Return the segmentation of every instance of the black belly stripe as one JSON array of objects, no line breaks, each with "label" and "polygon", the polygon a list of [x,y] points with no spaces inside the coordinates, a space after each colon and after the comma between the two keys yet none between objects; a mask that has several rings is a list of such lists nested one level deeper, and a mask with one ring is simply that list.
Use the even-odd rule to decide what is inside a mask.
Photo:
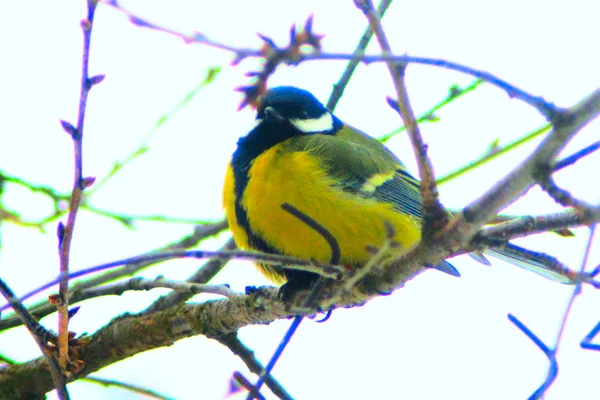
[{"label": "black belly stripe", "polygon": [[272,253],[278,253],[259,236],[251,229],[246,209],[242,205],[242,199],[249,180],[249,170],[252,162],[259,154],[253,157],[246,152],[239,152],[237,150],[232,159],[232,165],[234,176],[235,208],[237,223],[242,227],[246,234],[251,248],[257,250]]},{"label": "black belly stripe", "polygon": [[[271,253],[282,254],[271,246],[261,237],[251,229],[249,222],[247,211],[242,205],[242,200],[249,181],[249,171],[254,160],[270,148],[295,136],[310,134],[302,132],[296,129],[290,124],[282,122],[276,119],[271,119],[267,118],[257,125],[247,136],[240,138],[237,144],[238,146],[232,157],[231,164],[234,175],[235,210],[237,222],[247,234],[250,246],[254,249]],[[330,132],[323,132],[323,134],[334,134],[342,127],[342,123],[337,118],[333,117],[335,128]]]}]

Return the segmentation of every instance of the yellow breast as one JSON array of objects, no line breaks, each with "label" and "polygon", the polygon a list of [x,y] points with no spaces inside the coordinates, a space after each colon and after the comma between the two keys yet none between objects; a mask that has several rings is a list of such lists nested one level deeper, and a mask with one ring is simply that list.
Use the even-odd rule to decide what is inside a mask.
[{"label": "yellow breast", "polygon": [[[368,246],[381,247],[387,238],[385,223],[389,222],[395,229],[395,241],[399,243],[401,251],[407,251],[420,240],[420,226],[414,218],[394,210],[390,204],[362,197],[342,190],[320,166],[317,158],[306,152],[284,152],[282,143],[268,150],[254,160],[249,172],[249,180],[241,203],[247,212],[249,224],[254,234],[260,236],[271,246],[283,254],[326,262],[331,259],[331,248],[322,236],[303,222],[280,207],[285,203],[290,204],[319,223],[333,235],[339,243],[342,263],[355,265],[364,263],[372,256],[367,250]],[[248,235],[237,223],[233,196],[234,178],[230,167],[225,185],[224,202],[228,220],[236,241],[241,248],[249,248]]]}]

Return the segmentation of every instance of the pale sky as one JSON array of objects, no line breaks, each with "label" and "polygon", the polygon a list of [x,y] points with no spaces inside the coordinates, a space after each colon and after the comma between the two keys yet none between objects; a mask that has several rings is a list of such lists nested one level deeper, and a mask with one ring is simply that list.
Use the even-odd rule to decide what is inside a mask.
[{"label": "pale sky", "polygon": [[[336,310],[326,324],[304,321],[273,374],[296,399],[367,398],[527,399],[544,379],[549,364],[543,353],[505,317],[512,312],[549,345],[553,344],[571,289],[495,260],[489,269],[461,256],[452,261],[463,275],[459,280],[434,271],[419,276],[391,296],[378,298],[359,308]],[[84,137],[84,175],[104,177],[114,162],[127,156],[155,126],[159,117],[170,110],[203,79],[209,66],[224,66],[217,79],[159,129],[149,144],[150,150],[118,174],[92,198],[94,206],[117,212],[215,220],[222,217],[221,188],[225,167],[239,137],[246,134],[254,118],[251,110],[236,112],[241,96],[232,89],[249,81],[242,75],[258,65],[252,60],[230,67],[231,55],[131,25],[120,11],[99,5],[92,43],[90,74],[106,74],[106,79],[91,91]],[[600,86],[597,22],[600,6],[591,0],[478,2],[430,0],[394,3],[383,21],[394,52],[448,59],[493,73],[524,89],[566,108]],[[84,1],[59,1],[0,1],[0,170],[66,192],[72,187],[72,142],[59,125],[59,118],[75,123],[79,91],[81,44],[79,21],[85,14]],[[123,1],[131,11],[160,25],[184,32],[197,30],[220,42],[242,47],[259,47],[258,31],[285,45],[292,22],[301,25],[312,12],[315,31],[325,33],[323,51],[352,52],[367,23],[351,1],[169,1]],[[421,125],[436,172],[441,176],[484,153],[496,138],[504,145],[545,123],[535,110],[487,84],[438,113],[439,122]],[[231,374],[238,369],[255,382],[242,363],[224,347],[203,337],[194,337],[165,348],[143,353],[93,374],[143,385],[176,399],[220,399],[225,394]],[[73,270],[146,252],[191,233],[191,225],[138,222],[131,231],[116,222],[83,211],[78,218],[71,256]],[[600,319],[600,294],[587,286],[573,308],[558,357],[560,373],[545,399],[595,398],[600,353],[582,350],[578,344]],[[9,224],[1,225],[0,275],[19,295],[55,277],[59,272],[54,223],[43,233]],[[336,111],[336,116],[376,137],[399,126],[399,116],[388,107],[384,98],[395,93],[384,65],[361,66]],[[447,207],[461,208],[479,196],[534,149],[535,142],[439,188],[442,200]],[[71,324],[71,331],[92,333],[120,313],[140,311],[165,291],[155,290],[87,301]],[[473,78],[429,67],[409,66],[407,83],[417,115],[444,98],[451,84],[467,85]],[[269,83],[301,86],[326,101],[346,62],[315,62],[279,69]],[[579,268],[589,231],[577,228],[575,239],[548,234],[521,240],[516,243],[550,253],[573,268]],[[600,198],[595,178],[600,158],[595,155],[556,175],[557,181],[579,198],[598,204]],[[265,365],[291,321],[278,321],[270,325],[243,328],[239,335]],[[10,184],[1,200],[30,220],[48,214],[52,204],[41,196]],[[37,357],[40,351],[22,328],[0,333],[0,352],[19,361]],[[230,263],[215,280],[241,292],[247,286],[268,283],[249,263]],[[560,211],[560,207],[537,188],[505,211],[512,214],[537,214]],[[73,399],[143,398],[125,391],[79,382],[68,386]],[[149,269],[142,276],[184,279],[201,265],[198,260],[177,260]],[[563,152],[569,154],[600,138],[600,124],[596,121],[583,130]],[[388,145],[416,175],[415,161],[405,135],[391,140]],[[227,233],[200,246],[214,250],[229,237]],[[591,251],[591,268],[600,262],[599,238]],[[50,328],[57,326],[55,314],[41,321]]]}]

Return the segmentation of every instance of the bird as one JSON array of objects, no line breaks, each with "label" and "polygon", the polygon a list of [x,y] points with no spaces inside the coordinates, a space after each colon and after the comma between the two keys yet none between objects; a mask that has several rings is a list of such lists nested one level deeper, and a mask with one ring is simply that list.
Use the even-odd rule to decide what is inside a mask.
[{"label": "bird", "polygon": [[[249,133],[239,139],[227,169],[223,190],[223,204],[228,222],[237,246],[243,249],[289,256],[326,263],[331,260],[333,249],[322,233],[281,206],[287,204],[317,223],[333,237],[339,246],[339,263],[348,268],[358,268],[373,258],[373,249],[381,248],[388,241],[395,243],[397,255],[409,251],[420,242],[423,215],[419,181],[411,175],[403,163],[380,141],[343,122],[330,111],[310,92],[293,86],[279,86],[267,90],[259,101],[255,121]],[[530,250],[508,243],[504,247],[487,250],[489,254],[562,283],[571,282],[535,258]],[[271,281],[293,291],[310,287],[319,276],[315,273],[257,262],[257,267]],[[437,268],[454,275],[459,275],[455,268],[443,261]],[[482,254],[472,254],[481,263],[490,263]]]}]

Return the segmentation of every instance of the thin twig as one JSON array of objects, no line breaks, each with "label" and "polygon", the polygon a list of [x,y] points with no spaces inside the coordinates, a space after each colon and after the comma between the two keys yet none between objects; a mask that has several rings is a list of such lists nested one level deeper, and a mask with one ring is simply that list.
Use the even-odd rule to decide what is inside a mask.
[{"label": "thin twig", "polygon": [[489,240],[500,239],[506,241],[535,234],[542,233],[569,228],[573,228],[600,222],[600,208],[597,213],[589,218],[589,215],[583,215],[573,210],[568,210],[556,213],[536,216],[524,216],[483,228],[479,236],[484,239]]},{"label": "thin twig", "polygon": [[394,248],[398,247],[398,243],[393,241],[396,232],[395,231],[392,225],[386,222],[385,226],[387,233],[387,239],[381,248],[367,248],[371,251],[372,255],[368,261],[361,268],[357,270],[345,280],[339,291],[322,303],[321,306],[323,309],[328,310],[335,306],[336,303],[340,297],[350,292],[354,288],[355,288],[358,282],[370,273],[376,268],[380,266],[382,261],[390,254],[389,251]]},{"label": "thin twig", "polygon": [[[173,251],[150,253],[119,260],[72,272],[67,275],[67,279],[72,279],[82,276],[110,269],[124,265],[132,265],[151,262],[164,261],[172,259],[185,258],[205,258],[212,257],[224,259],[236,259],[258,261],[265,264],[272,264],[276,265],[285,264],[286,268],[295,269],[312,272],[330,278],[337,279],[341,279],[345,271],[343,267],[329,264],[320,263],[315,261],[286,256],[250,251],[214,251],[192,250],[173,250]],[[38,293],[51,287],[58,283],[64,277],[61,275],[55,279],[33,290],[18,299],[23,301]],[[0,308],[0,312],[9,307],[5,305]]]},{"label": "thin twig", "polygon": [[[26,227],[34,227],[45,233],[45,225],[50,223],[66,214],[68,210],[64,210],[64,204],[69,201],[70,195],[59,192],[49,186],[43,185],[38,185],[27,181],[19,177],[0,171],[0,185],[3,183],[9,183],[23,187],[34,193],[40,193],[49,198],[53,204],[53,210],[47,215],[40,219],[28,220],[23,218],[15,211],[10,210],[0,204],[0,220],[6,220],[15,224]],[[97,215],[104,216],[116,220],[131,229],[133,221],[144,221],[165,222],[187,224],[208,224],[208,221],[196,219],[174,217],[162,215],[146,215],[126,214],[115,211],[107,210],[90,205],[90,199],[92,194],[98,191],[98,183],[94,182],[93,190],[86,191],[86,197],[81,199],[79,209],[88,211]]]},{"label": "thin twig", "polygon": [[585,349],[596,351],[600,351],[600,344],[597,344],[593,343],[593,341],[600,331],[600,322],[598,322],[594,328],[583,338],[580,344],[581,347]]},{"label": "thin twig", "polygon": [[58,306],[59,315],[58,334],[59,364],[62,370],[66,370],[68,359],[68,324],[69,320],[68,309],[68,282],[70,248],[77,215],[82,196],[83,190],[93,184],[93,178],[83,178],[82,165],[82,146],[87,99],[90,89],[96,84],[102,82],[103,76],[101,75],[90,78],[88,74],[90,45],[94,16],[97,0],[87,0],[87,17],[81,21],[81,27],[83,31],[83,50],[82,63],[81,86],[77,124],[75,128],[66,121],[62,121],[63,128],[70,133],[74,143],[74,160],[75,164],[74,182],[66,225],[59,224],[59,245],[61,278],[59,284],[59,295],[62,302]]},{"label": "thin twig", "polygon": [[0,362],[4,364],[13,365],[18,363],[17,361],[3,354],[0,354]]},{"label": "thin twig", "polygon": [[511,151],[549,131],[551,127],[550,123],[545,125],[506,145],[501,147],[491,147],[486,154],[479,158],[436,180],[439,186],[462,175],[467,172],[472,170],[498,157]]},{"label": "thin twig", "polygon": [[[196,272],[186,279],[186,282],[191,283],[205,284],[211,280],[225,265],[230,259],[215,258],[211,258],[196,271]],[[193,296],[188,293],[182,293],[174,291],[162,296],[153,302],[143,313],[151,313],[168,308],[186,301]],[[220,251],[234,250],[236,247],[234,239],[230,238],[219,250]]]},{"label": "thin twig", "polygon": [[262,400],[266,400],[264,396],[260,393],[250,381],[237,370],[234,374],[234,380],[248,391],[249,393],[248,397],[251,399]]},{"label": "thin twig", "polygon": [[94,376],[88,376],[81,381],[97,384],[106,387],[111,387],[111,386],[131,392],[136,393],[143,396],[161,400],[173,400],[174,398],[160,394],[153,390],[151,390],[141,386],[110,379],[103,378]]},{"label": "thin twig", "polygon": [[[527,103],[536,109],[550,121],[554,121],[558,111],[553,104],[548,102],[541,97],[530,94],[490,73],[453,62],[441,59],[403,55],[399,56],[390,54],[372,55],[367,55],[360,53],[349,54],[345,53],[336,53],[319,51],[306,54],[295,55],[288,60],[283,59],[279,62],[285,62],[292,65],[307,61],[324,60],[334,60],[357,61],[366,63],[385,62],[391,62],[397,64],[417,64],[438,67],[463,73],[485,81],[503,90],[511,97]],[[116,0],[107,0],[105,3],[126,14],[132,23],[138,26],[166,33],[181,38],[185,43],[205,45],[225,51],[234,53],[236,63],[246,58],[265,58],[265,54],[261,49],[241,48],[218,42],[199,32],[195,32],[190,35],[165,28],[137,16],[120,6]]]},{"label": "thin twig", "polygon": [[[69,302],[75,303],[81,300],[78,297],[82,290],[93,287],[128,276],[130,276],[163,260],[134,264],[126,265],[115,270],[107,272],[84,281],[77,282],[69,288]],[[190,248],[196,246],[199,242],[224,230],[227,226],[226,220],[213,224],[196,226],[193,233],[178,240],[155,251],[156,252]],[[29,307],[29,311],[38,319],[46,316],[56,311],[56,307],[46,300]],[[16,326],[20,325],[20,319],[13,317],[8,317],[0,320],[0,331]],[[195,282],[198,283],[206,283],[204,282]]]},{"label": "thin twig", "polygon": [[[566,326],[567,321],[576,298],[581,292],[582,286],[581,282],[577,282],[572,292],[568,303],[563,315],[556,338],[556,340],[553,349],[554,356],[558,351]],[[581,263],[579,272],[583,273],[588,263],[596,228],[596,224],[592,224],[590,228],[588,240]],[[547,374],[546,382],[550,381],[550,382],[540,393],[541,396],[547,390],[551,383],[551,378],[554,372],[551,367]]]},{"label": "thin twig", "polygon": [[[438,185],[445,183],[498,157],[512,150],[550,130],[551,124],[547,124],[515,141],[501,147],[494,146],[483,156],[438,179],[437,181]],[[582,158],[595,152],[600,148],[600,140],[558,161],[553,167],[553,173],[573,164]]]},{"label": "thin twig", "polygon": [[0,278],[0,291],[5,298],[26,327],[35,340],[48,365],[52,378],[53,383],[61,400],[70,398],[66,386],[66,379],[62,372],[56,359],[46,351],[46,346],[48,339],[54,335],[40,324],[27,310],[19,299],[15,295],[11,288]]},{"label": "thin twig", "polygon": [[[484,81],[480,79],[476,79],[463,88],[455,84],[449,88],[447,96],[434,105],[417,117],[417,123],[420,124],[426,122],[434,122],[439,119],[435,116],[435,112],[452,103],[464,95],[473,91],[480,86]],[[376,139],[384,143],[385,143],[393,137],[402,132],[406,131],[406,128],[403,124],[402,126],[392,131],[378,137]]]},{"label": "thin twig", "polygon": [[[338,82],[333,85],[333,89],[327,102],[326,108],[333,112],[339,101],[343,95],[344,91],[360,61],[358,60],[350,60]],[[369,23],[366,29],[358,43],[356,48],[353,53],[356,54],[363,54],[373,35],[373,31]],[[393,0],[381,0],[377,10],[382,19]]]},{"label": "thin twig", "polygon": [[600,149],[600,141],[598,141],[560,160],[555,164],[553,168],[553,172],[555,172],[573,164],[582,158],[593,153],[599,149]]},{"label": "thin twig", "polygon": [[[143,138],[141,142],[137,147],[121,160],[114,162],[108,174],[101,179],[99,179],[87,193],[87,198],[100,189],[114,177],[117,173],[130,164],[139,157],[147,152],[149,148],[149,144],[152,138],[159,132],[161,127],[172,117],[186,106],[190,101],[194,99],[203,88],[212,83],[221,71],[221,67],[210,67],[207,71],[204,79],[199,83],[189,92],[175,105],[165,113],[160,116],[153,127]],[[202,222],[193,222],[197,224]]]},{"label": "thin twig", "polygon": [[[443,236],[448,239],[437,242],[436,247],[445,252],[456,246],[464,246],[479,230],[482,226],[494,218],[499,211],[518,199],[535,181],[534,176],[539,173],[540,166],[549,164],[576,133],[591,120],[597,117],[600,112],[600,89],[597,89],[570,109],[563,111],[563,121],[557,124],[531,155],[519,166],[512,171],[504,178],[500,180],[487,192],[478,199],[466,207],[462,212],[452,219],[446,228]],[[428,262],[434,266],[436,258],[432,247],[428,247],[428,254],[432,259]],[[423,251],[423,247],[415,252]]]},{"label": "thin twig", "polygon": [[589,204],[587,202],[577,199],[566,190],[559,187],[554,180],[552,176],[549,172],[543,172],[541,177],[538,178],[538,182],[541,188],[556,202],[564,207],[572,207],[585,215],[592,215],[600,213],[600,208]]},{"label": "thin twig", "polygon": [[304,316],[297,315],[294,318],[292,323],[279,343],[268,363],[260,372],[257,382],[254,386],[254,390],[250,390],[246,400],[252,400],[257,398],[256,394],[260,394],[260,390],[266,379],[271,377],[272,370],[279,359],[303,320]]},{"label": "thin twig", "polygon": [[153,279],[148,279],[141,277],[136,277],[127,280],[98,287],[82,290],[79,297],[83,300],[111,295],[121,295],[127,291],[146,291],[158,288],[165,288],[172,289],[174,292],[188,294],[193,296],[200,293],[215,294],[230,298],[240,294],[232,290],[226,285],[209,285],[192,283],[170,280],[160,277]]},{"label": "thin twig", "polygon": [[[246,365],[251,372],[259,375],[264,369],[263,365],[257,360],[253,351],[246,346],[244,344],[238,337],[237,332],[234,332],[223,336],[213,338],[228,348],[234,354],[240,358]],[[281,399],[289,400],[293,399],[292,397],[278,381],[270,374],[264,377],[264,381],[267,386],[275,395]],[[254,387],[251,383],[250,386]]]},{"label": "thin twig", "polygon": [[155,214],[156,215],[126,214],[102,209],[85,203],[81,205],[81,209],[84,209],[97,215],[103,216],[117,220],[130,228],[133,221],[141,221],[164,222],[179,224],[201,225],[214,224],[215,221],[177,217]]},{"label": "thin twig", "polygon": [[508,319],[512,322],[531,340],[544,352],[550,362],[549,372],[545,381],[528,399],[531,400],[539,400],[547,389],[554,381],[558,373],[558,365],[556,359],[556,352],[550,348],[540,339],[524,324],[513,315],[508,313]]},{"label": "thin twig", "polygon": [[[137,277],[107,285],[88,288],[71,288],[69,295],[69,301],[71,305],[93,298],[111,295],[120,295],[129,290],[150,290],[154,288],[172,288],[172,292],[160,297],[144,312],[149,314],[184,302],[198,293],[213,293],[229,297],[238,294],[224,286],[206,285],[201,284],[212,278],[228,260],[217,258],[210,260],[195,274],[186,282],[172,281],[161,278],[153,280]],[[39,309],[34,308],[36,314],[46,315],[52,312],[52,306]],[[8,318],[0,328],[4,329],[17,325]],[[231,248],[232,239],[223,248]]]},{"label": "thin twig", "polygon": [[[448,218],[446,213],[438,198],[438,192],[432,164],[427,154],[427,146],[424,142],[414,113],[412,108],[404,80],[406,63],[386,62],[398,97],[396,101],[388,99],[390,104],[400,115],[404,122],[417,160],[419,173],[421,180],[420,189],[423,200],[423,215],[422,236],[424,241],[428,240],[435,231],[446,223]],[[371,0],[355,0],[355,4],[365,15],[374,31],[383,55],[391,55],[392,51],[382,26],[380,17],[374,8]]]}]

